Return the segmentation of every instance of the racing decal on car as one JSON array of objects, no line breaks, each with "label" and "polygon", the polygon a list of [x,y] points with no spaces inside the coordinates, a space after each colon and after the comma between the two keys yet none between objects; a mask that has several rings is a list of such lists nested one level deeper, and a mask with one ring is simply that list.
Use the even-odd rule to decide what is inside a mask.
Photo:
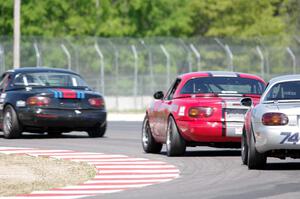
[{"label": "racing decal on car", "polygon": [[54,97],[56,98],[60,98],[75,99],[84,99],[85,97],[85,93],[80,91],[70,90],[72,89],[65,89],[61,88],[59,89],[50,89],[51,92],[54,93]]},{"label": "racing decal on car", "polygon": [[280,143],[281,144],[289,144],[287,143],[297,144],[297,143],[299,140],[299,135],[298,131],[297,133],[285,132],[283,132],[279,135],[283,135],[284,137]]},{"label": "racing decal on car", "polygon": [[19,107],[25,107],[26,106],[26,102],[22,100],[18,100],[16,103],[16,106]]},{"label": "racing decal on car", "polygon": [[6,93],[2,93],[0,97],[0,99],[5,99],[7,94]]},{"label": "racing decal on car", "polygon": [[180,106],[178,115],[180,116],[184,116],[185,114],[185,106]]},{"label": "racing decal on car", "polygon": [[2,93],[0,97],[0,103],[4,102],[5,99],[7,94],[6,93]]},{"label": "racing decal on car", "polygon": [[0,110],[3,110],[3,104],[5,100],[7,94],[6,93],[2,93],[0,96]]}]

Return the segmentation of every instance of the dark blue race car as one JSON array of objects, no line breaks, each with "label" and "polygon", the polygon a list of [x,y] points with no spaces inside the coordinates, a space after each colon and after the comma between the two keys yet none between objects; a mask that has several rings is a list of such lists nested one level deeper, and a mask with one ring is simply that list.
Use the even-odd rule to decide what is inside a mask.
[{"label": "dark blue race car", "polygon": [[51,135],[59,135],[62,133],[76,130],[81,131],[86,131],[90,137],[101,137],[105,134],[106,128],[106,111],[103,97],[98,93],[91,90],[79,74],[63,69],[43,68],[19,68],[21,69],[9,70],[2,75],[2,79],[0,83],[0,128],[3,130],[4,138],[16,138],[21,136],[22,132],[41,133],[46,132]]}]

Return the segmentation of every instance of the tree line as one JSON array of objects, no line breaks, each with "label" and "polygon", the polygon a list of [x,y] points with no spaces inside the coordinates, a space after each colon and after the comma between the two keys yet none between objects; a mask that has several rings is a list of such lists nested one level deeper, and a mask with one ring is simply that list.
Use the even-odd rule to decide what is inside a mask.
[{"label": "tree line", "polygon": [[[289,35],[299,33],[300,13],[300,1],[294,0],[21,0],[21,33],[28,36],[32,35],[50,37],[78,36],[121,37],[143,37],[162,36],[185,37],[202,36],[237,37],[246,38],[260,36]],[[0,35],[12,36],[13,32],[13,0],[0,0]]]}]

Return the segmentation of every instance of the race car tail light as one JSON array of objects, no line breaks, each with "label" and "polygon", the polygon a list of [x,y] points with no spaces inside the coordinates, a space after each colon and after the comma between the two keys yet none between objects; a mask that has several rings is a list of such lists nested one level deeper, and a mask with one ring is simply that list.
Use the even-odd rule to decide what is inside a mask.
[{"label": "race car tail light", "polygon": [[270,113],[265,113],[262,117],[262,122],[264,125],[271,126],[285,125],[288,124],[289,121],[287,116],[285,114],[281,113],[276,113],[272,112]]},{"label": "race car tail light", "polygon": [[35,97],[30,97],[28,98],[26,103],[28,104],[26,105],[33,106],[42,106],[49,105],[51,100],[49,99],[51,98],[40,96],[33,96]]},{"label": "race car tail light", "polygon": [[99,98],[91,98],[88,100],[91,106],[98,107],[103,107],[104,106],[104,102],[103,99]]},{"label": "race car tail light", "polygon": [[189,109],[189,116],[195,118],[205,118],[210,117],[213,113],[213,108],[211,107],[193,107]]}]

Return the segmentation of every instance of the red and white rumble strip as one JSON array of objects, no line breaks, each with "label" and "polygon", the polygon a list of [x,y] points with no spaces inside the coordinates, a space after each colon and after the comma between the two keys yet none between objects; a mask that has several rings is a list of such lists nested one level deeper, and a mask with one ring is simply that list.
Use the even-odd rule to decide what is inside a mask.
[{"label": "red and white rumble strip", "polygon": [[29,194],[18,195],[14,197],[1,197],[4,198],[14,198],[18,199],[23,198],[50,198],[63,199],[88,197],[89,196],[94,196],[98,194],[111,193],[118,192],[133,188],[138,188],[155,184],[169,181],[179,177],[179,170],[174,166],[161,161],[154,161],[143,158],[135,158],[124,155],[112,155],[100,153],[86,152],[79,152],[68,150],[48,150],[29,148],[0,147],[0,153],[9,154],[21,154],[33,156],[46,156],[52,158],[61,159],[79,162],[85,162],[96,167],[97,171],[96,176],[92,179],[76,186],[68,186],[60,188],[56,188],[45,191],[35,191]]}]

